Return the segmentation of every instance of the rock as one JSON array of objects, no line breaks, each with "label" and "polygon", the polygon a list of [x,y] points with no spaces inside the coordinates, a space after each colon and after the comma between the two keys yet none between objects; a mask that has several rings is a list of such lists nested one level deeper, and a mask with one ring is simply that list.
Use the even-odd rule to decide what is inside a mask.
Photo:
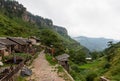
[{"label": "rock", "polygon": [[21,71],[21,76],[23,76],[23,77],[32,75],[32,70],[28,69],[27,67],[23,67],[23,69]]}]

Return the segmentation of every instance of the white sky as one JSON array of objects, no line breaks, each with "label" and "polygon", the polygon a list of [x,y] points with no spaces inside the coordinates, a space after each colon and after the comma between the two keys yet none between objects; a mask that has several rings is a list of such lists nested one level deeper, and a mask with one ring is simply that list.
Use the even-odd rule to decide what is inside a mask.
[{"label": "white sky", "polygon": [[97,37],[104,37],[109,38],[120,39],[120,0],[16,0],[19,2],[23,4],[27,9],[27,10],[36,15],[39,15],[43,17],[52,19],[54,24],[56,25],[65,27],[68,31],[69,35],[73,37],[80,36]]}]

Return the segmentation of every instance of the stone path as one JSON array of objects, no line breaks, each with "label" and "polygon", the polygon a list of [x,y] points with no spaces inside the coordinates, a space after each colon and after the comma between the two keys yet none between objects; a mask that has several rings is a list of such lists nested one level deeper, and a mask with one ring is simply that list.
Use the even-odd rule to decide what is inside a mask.
[{"label": "stone path", "polygon": [[52,69],[52,65],[51,67],[47,61],[46,62],[44,51],[42,51],[39,55],[34,61],[32,64],[32,68],[33,66],[32,70],[33,72],[32,76],[31,76],[26,80],[31,81],[66,81],[61,77],[59,77],[56,71],[55,72],[53,67]]}]

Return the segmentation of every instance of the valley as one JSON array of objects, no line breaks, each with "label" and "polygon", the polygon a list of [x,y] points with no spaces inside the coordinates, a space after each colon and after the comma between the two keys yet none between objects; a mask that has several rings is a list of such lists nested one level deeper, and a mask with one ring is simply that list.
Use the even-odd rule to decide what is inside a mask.
[{"label": "valley", "polygon": [[[91,38],[82,36],[73,38],[70,36],[66,27],[60,26],[55,25],[52,19],[41,17],[43,16],[35,15],[27,10],[27,8],[23,5],[18,2],[20,1],[10,0],[0,0],[0,65],[0,77],[2,77],[6,76],[1,70],[6,68],[10,68],[11,72],[14,72],[14,69],[11,67],[14,67],[20,70],[23,66],[30,67],[30,72],[34,72],[32,73],[34,74],[28,73],[29,76],[21,76],[17,69],[15,74],[19,73],[15,77],[15,81],[71,81],[106,81],[108,80],[113,81],[120,81],[120,42],[117,40],[102,38]],[[25,62],[21,64],[18,62],[19,60],[23,62]],[[107,79],[107,80],[104,80],[103,77]],[[12,81],[14,79],[13,77],[11,81]],[[59,55],[59,58],[55,58],[58,57]],[[12,45],[11,43],[12,40]],[[15,60],[17,59],[18,61]],[[65,68],[67,67],[68,69]]]}]

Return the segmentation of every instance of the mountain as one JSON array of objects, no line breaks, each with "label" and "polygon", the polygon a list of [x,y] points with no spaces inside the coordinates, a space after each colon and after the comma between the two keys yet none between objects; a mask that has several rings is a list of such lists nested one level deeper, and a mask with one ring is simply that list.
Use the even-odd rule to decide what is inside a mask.
[{"label": "mountain", "polygon": [[[47,28],[53,29],[55,31],[61,33],[59,34],[63,33],[61,34],[66,34],[67,36],[67,31],[64,27],[58,26],[56,26],[54,25],[52,20],[47,18],[44,18],[40,16],[36,15],[34,15],[28,11],[27,10],[23,5],[18,3],[17,1],[13,0],[0,0],[0,15],[4,17],[5,20],[5,16],[6,17],[7,17],[11,18],[7,21],[11,20],[15,20],[16,23],[18,20],[19,24],[20,22],[24,23],[22,22],[32,24],[33,27],[33,25],[40,29]],[[3,19],[1,22],[0,20],[1,24],[1,27],[3,22],[4,24],[4,20]],[[8,24],[11,23],[10,21]]]},{"label": "mountain", "polygon": [[[89,50],[86,48],[80,45],[80,43],[79,43],[73,39],[68,35],[67,30],[65,27],[58,26],[53,24],[53,21],[50,19],[46,18],[36,15],[34,15],[28,11],[27,10],[23,5],[18,2],[14,0],[0,0],[0,37],[7,37],[11,36],[18,37],[25,37],[36,36],[36,37],[41,39],[42,44],[50,47],[52,45],[55,49],[55,55],[57,55],[61,54],[66,53],[70,54],[70,59],[74,60],[73,61],[74,62],[79,63],[81,62],[78,57],[83,55],[85,56],[86,52],[87,54]],[[83,57],[83,60],[85,60],[85,57]],[[76,60],[74,59],[78,58],[78,60]],[[81,53],[81,54],[79,53],[80,51]]]},{"label": "mountain", "polygon": [[[58,26],[53,24],[53,21],[50,19],[46,18],[36,15],[34,15],[28,11],[27,10],[23,5],[18,3],[17,1],[11,0],[0,0],[0,37],[7,37],[11,36],[18,37],[26,37],[35,36],[41,40],[42,45],[45,45],[49,47],[52,45],[55,50],[55,52],[54,56],[65,53],[68,53],[70,56],[69,60],[70,68],[71,68],[69,73],[70,73],[75,80],[76,81],[94,81],[88,79],[91,78],[97,77],[95,81],[99,81],[100,76],[104,76],[112,81],[120,81],[120,77],[119,79],[120,73],[120,49],[120,43],[114,44],[110,44],[111,46],[104,50],[102,55],[104,56],[98,59],[87,63],[85,59],[86,58],[86,54],[90,53],[89,52],[88,48],[93,51],[94,50],[102,50],[107,47],[107,43],[108,41],[112,41],[116,42],[117,41],[112,39],[98,38],[80,37],[75,37],[74,39],[78,40],[76,41],[74,40],[68,35],[67,30],[65,27]],[[82,64],[85,67],[81,67]],[[86,45],[87,48],[83,47]],[[80,43],[76,42],[79,41]]]},{"label": "mountain", "polygon": [[78,36],[80,37],[74,37],[75,40],[79,42],[79,43],[87,48],[91,51],[103,51],[106,47],[107,49],[108,44],[106,44],[110,41],[113,41],[115,43],[119,41],[111,39],[103,38],[93,38],[82,36]]},{"label": "mountain", "polygon": [[[70,64],[69,66],[71,67],[77,64],[82,64],[86,63],[86,56],[89,52],[89,50],[83,46],[78,42],[73,39],[69,36],[66,28],[64,27],[58,26],[53,24],[53,21],[50,19],[46,18],[36,15],[34,15],[28,11],[27,10],[23,5],[18,3],[17,1],[13,0],[0,0],[0,37],[23,37],[27,38],[31,36],[34,36],[40,39],[41,40],[41,44],[46,46],[49,47],[53,47],[55,51],[54,56],[60,55],[61,54],[66,53],[70,55],[69,62],[70,60]],[[78,79],[79,78],[75,78],[73,74],[74,74],[74,69],[72,69],[71,68],[70,73],[76,81],[76,79]],[[80,81],[80,77],[79,80]],[[76,74],[75,75],[76,77]]]}]

